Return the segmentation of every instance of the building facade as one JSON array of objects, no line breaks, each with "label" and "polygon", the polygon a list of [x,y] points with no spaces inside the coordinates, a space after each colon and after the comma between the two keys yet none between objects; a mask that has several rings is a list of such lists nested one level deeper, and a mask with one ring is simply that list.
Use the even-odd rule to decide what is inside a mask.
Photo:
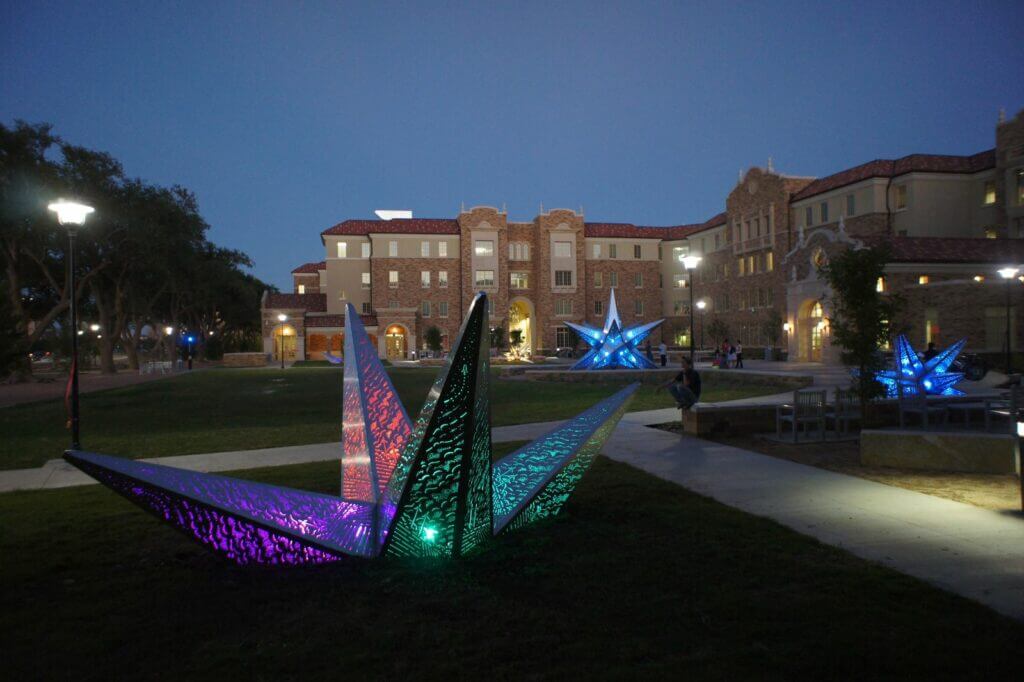
[{"label": "building facade", "polygon": [[[509,221],[506,211],[486,206],[463,210],[453,219],[346,220],[321,232],[324,259],[294,269],[292,293],[266,293],[263,303],[264,346],[274,358],[317,359],[326,351],[341,352],[345,305],[350,302],[360,314],[382,357],[405,358],[426,349],[428,329],[437,328],[445,351],[455,339],[470,300],[478,290],[489,293],[491,324],[505,340],[512,331],[526,354],[547,354],[580,344],[565,322],[601,324],[612,288],[625,324],[665,320],[651,341],[687,348],[694,332],[698,346],[711,347],[726,338],[752,349],[775,347],[788,351],[789,360],[837,363],[839,351],[829,343],[830,292],[818,275],[818,268],[842,249],[886,245],[894,256],[879,287],[907,302],[897,326],[917,344],[944,344],[967,337],[969,350],[996,352],[1004,347],[1008,296],[1014,349],[1020,344],[1020,281],[1002,282],[995,270],[1024,263],[1024,112],[996,126],[996,148],[965,156],[919,154],[868,162],[819,179],[777,173],[771,165],[746,171],[726,198],[723,212],[703,222],[660,227],[587,221],[581,212],[564,209],[543,211],[528,222]],[[690,274],[680,263],[684,255],[701,255],[700,267]],[[702,308],[691,312],[691,289]]]}]

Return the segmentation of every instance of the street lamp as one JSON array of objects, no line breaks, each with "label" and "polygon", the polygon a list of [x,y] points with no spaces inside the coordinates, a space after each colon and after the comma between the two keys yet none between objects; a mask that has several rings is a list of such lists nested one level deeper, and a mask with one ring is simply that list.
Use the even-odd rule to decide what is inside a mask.
[{"label": "street lamp", "polygon": [[48,205],[48,210],[56,213],[59,224],[66,227],[69,238],[67,260],[68,282],[70,301],[70,322],[72,353],[70,398],[72,442],[71,446],[74,451],[80,449],[79,425],[79,392],[77,315],[75,271],[75,238],[79,227],[83,226],[88,215],[94,212],[94,207],[61,199]]},{"label": "street lamp", "polygon": [[705,310],[707,306],[707,302],[703,299],[696,302],[696,306],[700,312],[700,347],[703,351],[704,347],[703,338],[704,316]]},{"label": "street lamp", "polygon": [[285,330],[284,323],[288,320],[287,315],[282,313],[277,316],[277,318],[280,323],[281,332],[280,337],[279,353],[281,361],[281,369],[285,369],[284,358],[284,346]]},{"label": "street lamp", "polygon": [[1010,330],[1011,320],[1011,295],[1012,283],[1018,272],[1018,268],[1012,267],[1005,267],[997,271],[1000,276],[1006,281],[1006,314],[1005,337],[1005,351],[1006,373],[1008,377],[1012,372],[1011,345],[1011,334]]},{"label": "street lamp", "polygon": [[680,257],[680,260],[687,271],[689,275],[688,281],[690,292],[690,360],[691,366],[694,362],[695,350],[695,344],[694,333],[695,329],[694,294],[694,272],[701,260],[701,256],[690,255]]}]

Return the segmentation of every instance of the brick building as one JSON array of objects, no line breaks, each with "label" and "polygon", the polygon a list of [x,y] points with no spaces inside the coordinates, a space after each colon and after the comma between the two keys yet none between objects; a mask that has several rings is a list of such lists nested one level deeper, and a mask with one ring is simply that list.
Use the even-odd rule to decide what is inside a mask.
[{"label": "brick building", "polygon": [[933,339],[941,345],[966,336],[969,350],[998,351],[1004,346],[1007,291],[1011,300],[1011,333],[1018,348],[1021,288],[1008,287],[994,272],[1000,267],[1024,264],[1024,112],[996,127],[996,148],[965,156],[915,154],[898,159],[874,160],[819,179],[787,175],[768,167],[747,170],[725,199],[725,211],[702,223],[659,227],[586,221],[581,212],[562,209],[543,211],[529,222],[510,222],[505,211],[483,206],[461,211],[454,219],[401,218],[344,221],[320,233],[326,259],[295,268],[293,293],[265,295],[263,305],[265,351],[277,357],[282,344],[287,358],[319,358],[326,349],[340,351],[346,301],[360,311],[382,357],[404,357],[424,347],[425,330],[437,326],[446,350],[455,337],[471,297],[480,290],[489,292],[492,326],[520,332],[524,347],[538,354],[579,343],[565,322],[601,323],[612,287],[624,324],[666,320],[651,340],[685,347],[690,343],[690,279],[679,259],[689,253],[703,258],[694,275],[695,299],[704,303],[694,330],[705,347],[721,341],[710,330],[741,340],[749,350],[772,344],[787,349],[790,360],[836,362],[839,354],[828,342],[829,293],[815,269],[840,249],[887,243],[895,255],[880,286],[908,301],[898,325],[918,345]]}]

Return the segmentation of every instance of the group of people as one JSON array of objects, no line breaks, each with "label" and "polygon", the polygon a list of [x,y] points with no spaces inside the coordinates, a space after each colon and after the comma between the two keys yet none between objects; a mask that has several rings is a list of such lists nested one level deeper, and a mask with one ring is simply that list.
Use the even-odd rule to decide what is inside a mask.
[{"label": "group of people", "polygon": [[712,364],[722,369],[735,368],[743,369],[743,349],[742,342],[738,339],[734,345],[730,343],[729,339],[725,339],[720,346],[715,349],[715,357]]}]

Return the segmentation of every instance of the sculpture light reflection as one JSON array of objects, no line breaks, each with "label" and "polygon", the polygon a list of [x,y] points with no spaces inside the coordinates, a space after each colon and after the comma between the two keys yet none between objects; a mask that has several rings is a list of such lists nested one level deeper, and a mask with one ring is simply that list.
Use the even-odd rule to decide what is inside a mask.
[{"label": "sculpture light reflection", "polygon": [[902,395],[928,394],[954,396],[964,394],[953,386],[963,379],[963,373],[947,371],[965,345],[967,339],[962,339],[923,363],[905,336],[898,335],[896,341],[896,352],[894,358],[895,369],[876,372],[875,378],[886,387],[887,398],[896,398]]},{"label": "sculpture light reflection", "polygon": [[590,350],[572,366],[572,370],[585,369],[630,368],[650,369],[655,367],[654,363],[647,359],[637,347],[665,319],[624,329],[617,310],[614,290],[612,288],[605,323],[603,329],[567,322],[566,325],[572,329],[590,346]]},{"label": "sculpture light reflection", "polygon": [[481,547],[490,537],[557,514],[619,420],[638,384],[631,385],[492,465],[489,394],[489,342],[486,295],[480,293],[474,299],[454,349],[433,386],[415,424],[410,421],[353,307],[348,305],[345,326],[342,443],[342,495],[338,497],[82,451],[66,451],[64,459],[224,557],[241,564],[288,565],[325,563],[347,556],[371,558],[383,555],[457,557]]}]

